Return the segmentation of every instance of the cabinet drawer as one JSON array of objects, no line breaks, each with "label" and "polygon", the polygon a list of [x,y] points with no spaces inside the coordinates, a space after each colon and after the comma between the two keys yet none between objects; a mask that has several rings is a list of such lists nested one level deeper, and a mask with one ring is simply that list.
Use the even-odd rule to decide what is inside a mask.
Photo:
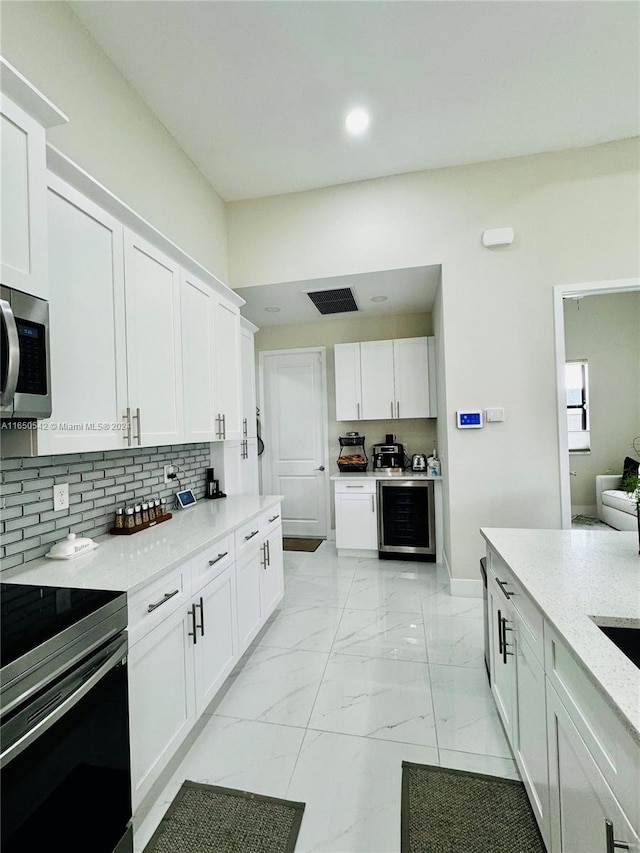
[{"label": "cabinet drawer", "polygon": [[257,545],[261,533],[260,524],[261,518],[258,516],[235,530],[235,545],[236,557],[238,557],[246,551],[253,545]]},{"label": "cabinet drawer", "polygon": [[560,698],[578,732],[585,743],[593,759],[623,808],[634,824],[640,821],[640,779],[637,768],[640,764],[640,748],[593,682],[555,631],[547,622],[545,626],[545,671],[548,679]]},{"label": "cabinet drawer", "polygon": [[260,532],[261,536],[268,536],[277,528],[281,526],[282,522],[281,515],[281,507],[279,505],[272,508],[261,516],[260,521]]},{"label": "cabinet drawer", "polygon": [[183,605],[190,592],[187,564],[171,571],[134,593],[128,600],[129,627],[130,645],[166,618],[179,607]]},{"label": "cabinet drawer", "polygon": [[359,494],[357,493],[375,494],[376,490],[376,479],[363,479],[355,479],[351,482],[349,482],[342,480],[335,481],[335,494]]},{"label": "cabinet drawer", "polygon": [[191,560],[191,587],[194,592],[201,585],[213,579],[222,573],[234,561],[234,536],[231,534],[217,541],[214,545],[210,546]]},{"label": "cabinet drawer", "polygon": [[489,570],[495,579],[498,587],[505,598],[519,617],[521,630],[535,655],[541,664],[544,660],[543,631],[544,620],[538,608],[525,591],[520,583],[500,556],[489,549]]}]

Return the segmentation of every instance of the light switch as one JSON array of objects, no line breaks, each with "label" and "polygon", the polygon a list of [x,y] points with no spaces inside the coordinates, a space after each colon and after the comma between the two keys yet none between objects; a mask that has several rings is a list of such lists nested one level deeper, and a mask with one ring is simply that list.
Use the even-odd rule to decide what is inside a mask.
[{"label": "light switch", "polygon": [[502,422],[505,420],[504,413],[504,408],[488,408],[485,410],[486,418],[486,422]]}]

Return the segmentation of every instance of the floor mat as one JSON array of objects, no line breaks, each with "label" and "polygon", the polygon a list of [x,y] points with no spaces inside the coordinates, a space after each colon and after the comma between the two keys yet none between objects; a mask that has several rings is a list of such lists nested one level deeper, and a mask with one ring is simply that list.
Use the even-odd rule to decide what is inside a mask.
[{"label": "floor mat", "polygon": [[314,552],[324,540],[317,538],[305,538],[283,537],[283,551],[291,551]]},{"label": "floor mat", "polygon": [[401,853],[526,853],[546,853],[523,783],[509,779],[434,766],[402,762],[402,820]]},{"label": "floor mat", "polygon": [[185,781],[174,799],[143,853],[293,853],[306,804],[278,799],[233,789]]}]

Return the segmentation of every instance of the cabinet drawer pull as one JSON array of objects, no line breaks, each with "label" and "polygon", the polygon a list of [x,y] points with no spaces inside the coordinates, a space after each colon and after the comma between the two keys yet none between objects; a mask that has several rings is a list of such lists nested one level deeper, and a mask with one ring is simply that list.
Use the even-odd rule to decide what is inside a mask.
[{"label": "cabinet drawer pull", "polygon": [[393,401],[391,401],[390,406],[390,411],[391,417],[393,420],[394,416],[394,410]]},{"label": "cabinet drawer pull", "polygon": [[371,505],[372,503],[371,509],[374,514],[375,512],[375,497],[372,493],[371,498]]},{"label": "cabinet drawer pull", "polygon": [[502,637],[502,618],[500,609],[497,610],[498,626],[498,635],[499,651],[499,655],[502,655],[503,651],[503,645],[502,647],[503,642]]},{"label": "cabinet drawer pull", "polygon": [[280,517],[279,515],[274,515],[274,516],[268,519],[269,523],[273,522],[274,521]]},{"label": "cabinet drawer pull", "polygon": [[208,561],[208,563],[210,567],[214,565],[223,558],[228,555],[228,551],[224,551],[226,552],[220,553],[218,554],[216,558],[213,559]]},{"label": "cabinet drawer pull", "polygon": [[192,631],[188,631],[188,636],[193,637],[193,641],[194,645],[197,644],[197,633],[196,612],[196,606],[194,603],[188,611],[188,615],[191,617],[192,625]]},{"label": "cabinet drawer pull", "polygon": [[346,488],[348,489],[352,488],[356,488],[360,489],[364,488],[364,485],[347,485]]},{"label": "cabinet drawer pull", "polygon": [[507,599],[509,599],[516,594],[514,591],[506,589],[508,582],[499,580],[497,577],[496,580],[501,590]]},{"label": "cabinet drawer pull", "polygon": [[515,653],[507,651],[509,645],[506,640],[506,632],[514,629],[507,627],[507,619],[504,617],[502,617],[502,648],[503,662],[506,666],[508,656],[513,656]]},{"label": "cabinet drawer pull", "polygon": [[630,850],[630,845],[625,842],[614,840],[614,832],[613,823],[607,819],[605,821],[606,843],[606,853],[615,853],[615,849]]},{"label": "cabinet drawer pull", "polygon": [[244,537],[247,541],[254,537],[254,536],[258,534],[259,530],[256,530],[251,533],[247,535]]},{"label": "cabinet drawer pull", "polygon": [[126,421],[127,425],[126,436],[127,447],[132,447],[132,432],[131,415],[131,411],[130,407],[126,407],[126,413],[124,417]]},{"label": "cabinet drawer pull", "polygon": [[155,603],[148,605],[148,612],[151,613],[156,609],[161,606],[173,597],[179,593],[180,589],[175,589],[174,591],[169,593],[165,593],[162,599]]},{"label": "cabinet drawer pull", "polygon": [[203,597],[201,596],[198,604],[194,605],[194,609],[199,606],[200,612],[200,625],[199,627],[201,632],[201,636],[204,636],[204,606]]},{"label": "cabinet drawer pull", "polygon": [[356,403],[357,409],[357,419],[360,420],[360,403],[358,402]]}]

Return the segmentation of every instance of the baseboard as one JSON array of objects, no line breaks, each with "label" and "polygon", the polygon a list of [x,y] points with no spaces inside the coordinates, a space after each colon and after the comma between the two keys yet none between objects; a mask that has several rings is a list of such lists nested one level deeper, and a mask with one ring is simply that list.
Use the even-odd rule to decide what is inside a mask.
[{"label": "baseboard", "polygon": [[450,594],[463,597],[482,598],[483,594],[483,584],[481,579],[450,578]]}]

